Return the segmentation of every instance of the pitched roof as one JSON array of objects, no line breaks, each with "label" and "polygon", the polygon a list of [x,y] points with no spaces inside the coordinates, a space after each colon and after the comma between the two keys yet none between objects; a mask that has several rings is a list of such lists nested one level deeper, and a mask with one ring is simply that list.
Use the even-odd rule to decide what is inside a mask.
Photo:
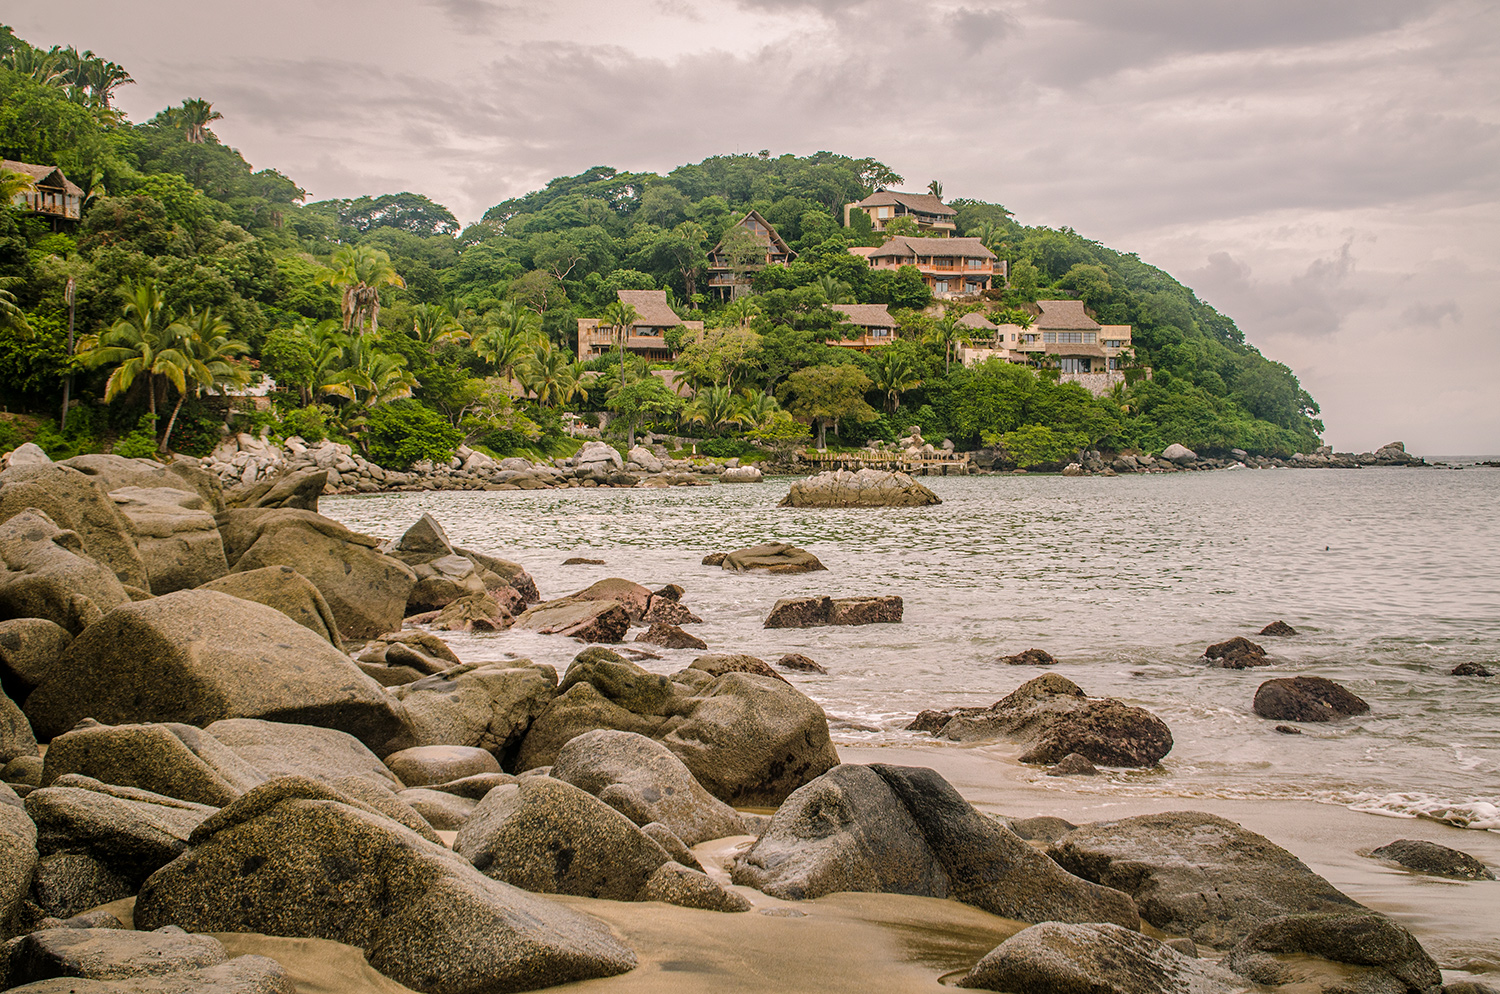
[{"label": "pitched roof", "polygon": [[895,327],[895,321],[888,312],[885,305],[873,304],[839,304],[826,306],[843,315],[848,323],[868,327]]},{"label": "pitched roof", "polygon": [[1132,336],[1132,325],[1101,325],[1100,338],[1105,339],[1130,339]]},{"label": "pitched roof", "polygon": [[59,186],[65,189],[68,194],[81,197],[85,192],[65,176],[59,168],[52,166],[31,164],[7,159],[2,161],[5,169],[30,175],[37,185]]},{"label": "pitched roof", "polygon": [[1044,330],[1096,330],[1100,327],[1085,311],[1083,302],[1076,300],[1044,300],[1036,302],[1041,312],[1032,327]]},{"label": "pitched roof", "polygon": [[682,324],[682,320],[667,303],[665,290],[617,290],[617,296],[620,302],[635,307],[638,317],[634,326],[667,327],[675,327]]},{"label": "pitched roof", "polygon": [[944,216],[956,216],[956,210],[942,203],[939,197],[929,194],[916,194],[882,190],[874,193],[853,205],[862,208],[874,206],[888,206],[901,205],[913,211]]},{"label": "pitched roof", "polygon": [[869,254],[868,258],[899,257],[918,255],[994,259],[995,255],[977,238],[926,238],[906,236],[895,236]]},{"label": "pitched roof", "polygon": [[998,326],[984,317],[981,312],[972,312],[964,315],[959,319],[959,323],[967,327],[992,332],[998,330]]},{"label": "pitched roof", "polygon": [[[751,210],[743,216],[731,227],[744,227],[756,238],[781,253],[787,255],[789,259],[795,258],[796,254],[779,234],[774,226],[757,211]],[[765,228],[766,233],[757,232],[745,223],[753,218]],[[722,237],[720,241],[710,252],[711,255],[717,254],[723,246]]]},{"label": "pitched roof", "polygon": [[1044,346],[1044,354],[1073,357],[1084,357],[1105,358],[1105,353],[1101,346],[1094,344],[1055,344],[1049,343]]}]

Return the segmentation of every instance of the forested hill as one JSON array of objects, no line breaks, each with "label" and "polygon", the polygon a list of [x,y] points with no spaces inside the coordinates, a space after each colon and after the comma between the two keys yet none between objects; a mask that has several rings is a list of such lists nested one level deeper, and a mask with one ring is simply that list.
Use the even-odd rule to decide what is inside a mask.
[{"label": "forested hill", "polygon": [[[805,371],[852,366],[842,381],[863,392],[831,416],[843,444],[895,437],[915,422],[929,438],[951,437],[963,447],[1006,442],[1047,454],[1085,445],[1158,451],[1173,441],[1201,450],[1287,454],[1321,445],[1317,407],[1288,368],[1260,355],[1234,324],[1167,273],[1073,232],[1021,225],[1004,207],[948,191],[960,234],[979,238],[1010,264],[1010,287],[984,306],[1017,316],[1029,301],[1080,298],[1100,323],[1133,325],[1137,365],[1153,372],[1101,399],[1027,367],[950,366],[938,311],[914,272],[873,272],[848,246],[880,244],[860,211],[845,229],[842,206],[903,179],[879,161],[836,154],[718,156],[659,175],[596,167],[496,205],[467,228],[444,206],[412,192],[315,202],[275,168],[256,169],[215,136],[212,103],[193,98],[137,124],[112,107],[111,94],[131,81],[125,69],[85,52],[37,50],[0,28],[0,152],[6,160],[58,166],[84,191],[82,221],[59,224],[0,206],[0,392],[8,410],[57,415],[65,377],[83,402],[64,435],[45,425],[43,443],[58,451],[87,449],[136,427],[154,399],[171,410],[185,397],[172,446],[191,451],[211,443],[218,425],[200,398],[259,370],[282,386],[273,411],[258,416],[275,434],[335,433],[369,447],[391,423],[501,450],[556,438],[561,410],[627,412],[633,425],[696,426],[697,435],[773,438],[780,408],[809,422]],[[707,345],[686,350],[677,364],[700,396],[684,407],[628,389],[645,370],[573,362],[577,318],[600,316],[621,289],[665,289],[681,318],[706,322]],[[749,301],[726,306],[706,293],[707,251],[752,207],[769,220],[797,253],[796,262],[759,273]],[[221,340],[216,375],[120,377],[111,346],[143,305],[165,329],[200,324],[198,341]],[[900,340],[885,359],[820,344],[838,333],[823,303],[886,303],[900,324]],[[66,287],[74,280],[80,357],[68,356]],[[5,172],[7,205],[26,179]],[[512,377],[527,387],[526,400],[510,401]]]}]

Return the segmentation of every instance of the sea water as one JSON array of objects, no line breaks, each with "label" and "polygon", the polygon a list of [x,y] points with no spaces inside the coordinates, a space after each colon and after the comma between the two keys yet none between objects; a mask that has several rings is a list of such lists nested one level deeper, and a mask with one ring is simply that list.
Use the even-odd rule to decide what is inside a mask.
[{"label": "sea water", "polygon": [[[1158,768],[1069,779],[1069,790],[1138,797],[1309,799],[1397,817],[1424,816],[1475,830],[1500,831],[1500,678],[1453,677],[1454,665],[1475,660],[1500,673],[1500,470],[1471,466],[1464,469],[1250,470],[1102,478],[999,476],[924,479],[944,503],[927,508],[835,510],[778,508],[790,480],[691,488],[409,493],[323,499],[322,511],[361,532],[395,539],[424,511],[440,520],[454,543],[516,560],[534,576],[544,598],[562,596],[608,576],[685,587],[684,603],[704,621],[687,627],[717,652],[748,653],[770,661],[797,651],[827,666],[828,675],[787,674],[828,712],[835,742],[846,747],[934,742],[904,727],[920,709],[990,704],[1043,670],[1005,664],[1002,657],[1036,646],[1058,658],[1057,671],[1090,693],[1149,708],[1170,726],[1176,745]],[[1370,703],[1370,714],[1281,734],[1250,709],[1262,681],[1301,674],[1332,678]],[[906,613],[900,625],[766,631],[761,622],[778,598],[900,594]],[[816,554],[828,571],[795,576],[739,574],[700,564],[703,555],[771,541],[789,541]],[[446,636],[465,661],[523,657],[565,668],[580,646],[554,636],[506,632]],[[1202,657],[1205,646],[1240,634],[1264,645],[1273,665],[1240,671],[1211,668]],[[1044,770],[1016,767],[1014,745],[945,746],[975,751],[1040,784]],[[665,674],[703,653],[642,646],[663,656],[642,665]],[[1294,638],[1258,637],[1259,628],[1279,619],[1299,630]],[[603,566],[562,566],[573,555],[605,560]]]}]

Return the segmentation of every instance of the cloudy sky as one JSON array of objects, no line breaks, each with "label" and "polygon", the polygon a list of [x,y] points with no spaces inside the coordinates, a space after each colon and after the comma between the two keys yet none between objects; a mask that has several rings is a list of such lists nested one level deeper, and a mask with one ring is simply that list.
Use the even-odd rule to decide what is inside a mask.
[{"label": "cloudy sky", "polygon": [[937,178],[948,195],[1003,202],[1025,223],[1064,226],[1165,268],[1238,322],[1253,345],[1291,366],[1322,405],[1331,445],[1360,452],[1398,438],[1422,454],[1500,454],[1500,6],[1491,0],[956,0],[295,0],[59,0],[6,9],[1,16],[33,44],[77,44],[126,65],[138,81],[119,101],[136,121],[186,97],[206,97],[226,116],[214,130],[258,167],[276,166],[319,198],[410,190],[427,194],[470,221],[496,202],[597,164],[655,172],[724,152],[829,150],[883,160],[918,190]]}]

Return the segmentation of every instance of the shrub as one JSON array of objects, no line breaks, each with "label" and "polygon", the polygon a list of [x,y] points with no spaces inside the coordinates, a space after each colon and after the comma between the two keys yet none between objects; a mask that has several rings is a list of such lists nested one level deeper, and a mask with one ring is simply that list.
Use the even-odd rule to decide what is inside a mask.
[{"label": "shrub", "polygon": [[326,413],[321,406],[314,405],[288,411],[281,417],[280,432],[283,438],[299,436],[306,442],[315,445],[328,437],[328,429]]},{"label": "shrub", "polygon": [[398,401],[375,408],[369,415],[366,429],[369,458],[381,466],[405,470],[417,461],[425,459],[440,462],[450,459],[462,439],[462,434],[440,415],[415,401]]},{"label": "shrub", "polygon": [[140,417],[134,430],[117,441],[112,448],[113,454],[124,456],[128,458],[153,458],[157,451],[156,426],[156,416],[147,414]]}]

